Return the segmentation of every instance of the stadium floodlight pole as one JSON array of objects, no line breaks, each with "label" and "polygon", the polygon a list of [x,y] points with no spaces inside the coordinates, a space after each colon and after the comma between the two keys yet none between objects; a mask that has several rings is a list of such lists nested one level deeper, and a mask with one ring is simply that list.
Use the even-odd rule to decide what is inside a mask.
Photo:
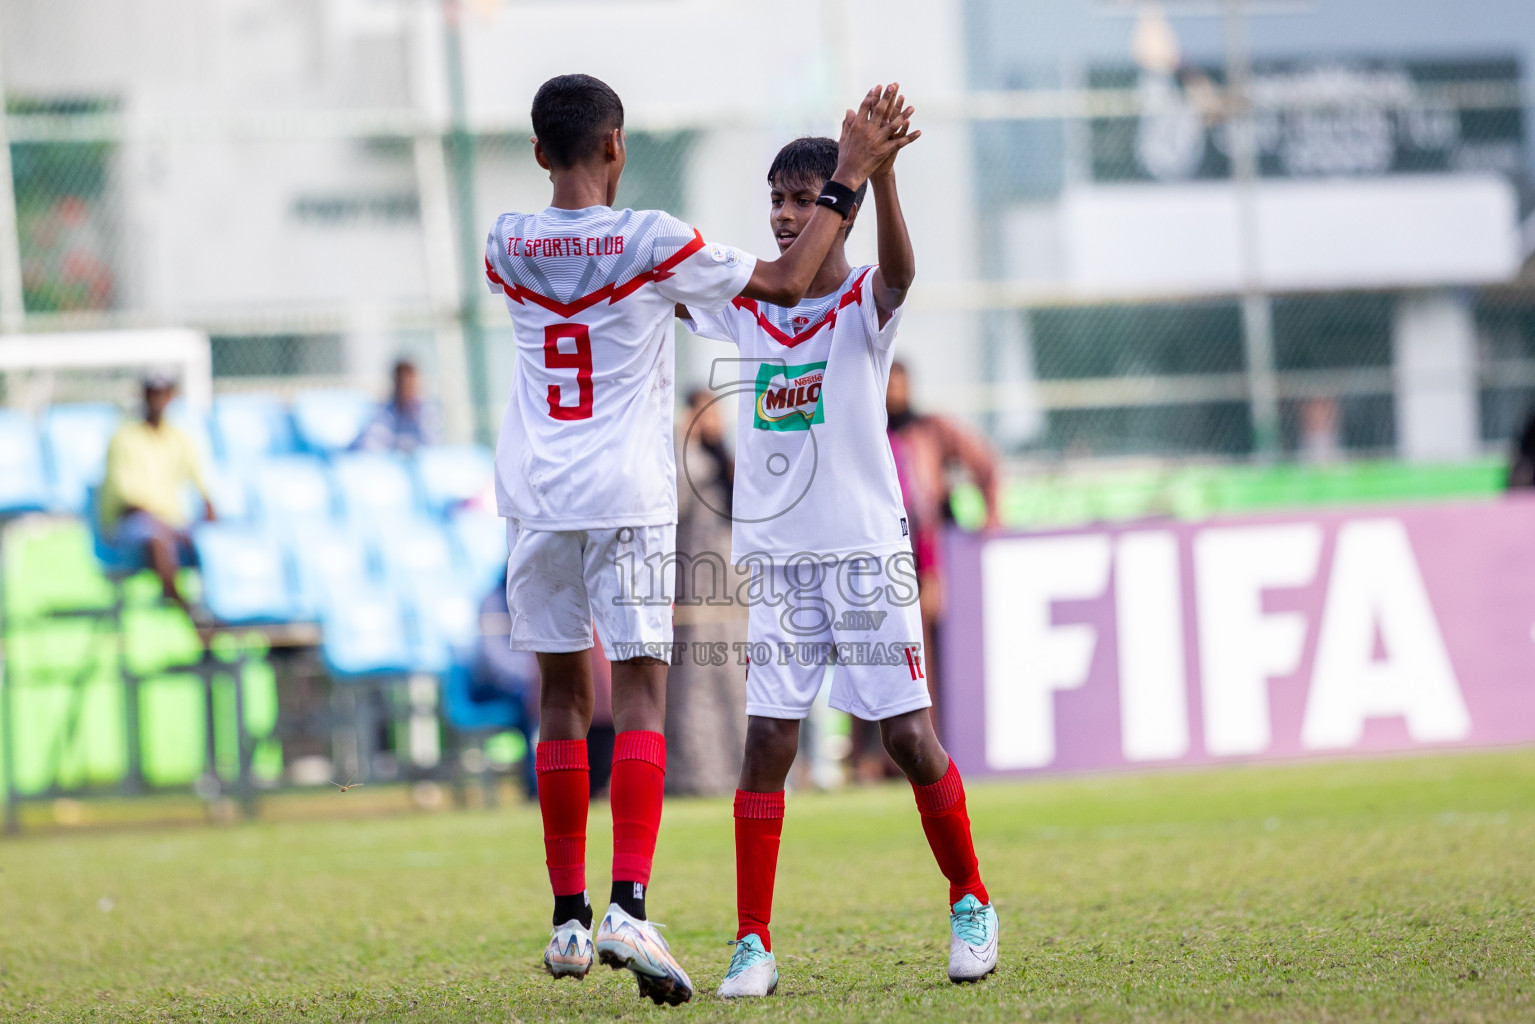
[{"label": "stadium floodlight pole", "polygon": [[461,296],[457,270],[459,241],[449,193],[447,158],[441,133],[435,129],[418,134],[412,145],[419,192],[428,289],[432,305],[439,397],[443,405],[446,434],[454,441],[467,441],[474,437],[474,408],[466,360],[464,335],[458,315]]},{"label": "stadium floodlight pole", "polygon": [[467,124],[466,87],[463,62],[462,22],[464,13],[462,0],[443,0],[444,35],[450,106],[449,151],[457,212],[460,258],[460,316],[473,412],[473,431],[475,439],[482,444],[492,444],[493,438],[489,416],[490,394],[485,352],[484,333],[479,314],[481,288],[479,267],[483,256],[484,233],[477,227],[474,139]]},{"label": "stadium floodlight pole", "polygon": [[446,28],[437,17],[435,7],[421,6],[416,10],[410,83],[413,103],[424,119],[413,127],[413,157],[419,197],[424,263],[432,314],[438,396],[443,409],[445,436],[456,443],[474,439],[474,410],[462,327],[458,314],[461,299],[458,226],[455,220],[445,145],[447,117],[440,100],[440,72],[430,55],[443,45],[435,33]]},{"label": "stadium floodlight pole", "polygon": [[[3,62],[0,62],[0,333],[11,334],[20,333],[24,328],[25,315],[13,168],[11,156],[7,93],[5,88]],[[0,41],[4,31],[0,30]]]},{"label": "stadium floodlight pole", "polygon": [[[18,334],[24,329],[24,296],[21,277],[14,180],[7,120],[8,108],[3,62],[0,60],[0,334]],[[0,522],[0,748],[0,767],[5,777],[4,830],[11,835],[20,831],[17,787],[14,780],[14,697],[12,683],[6,671],[9,652],[6,648],[8,636],[3,588],[4,566],[3,558],[4,524]]]},{"label": "stadium floodlight pole", "polygon": [[1259,174],[1258,155],[1250,86],[1251,64],[1247,33],[1247,0],[1223,0],[1223,32],[1226,55],[1227,90],[1226,105],[1233,184],[1237,199],[1239,256],[1242,287],[1242,312],[1254,454],[1261,460],[1272,460],[1279,450],[1279,402],[1273,346],[1272,307],[1262,281],[1257,190]]}]

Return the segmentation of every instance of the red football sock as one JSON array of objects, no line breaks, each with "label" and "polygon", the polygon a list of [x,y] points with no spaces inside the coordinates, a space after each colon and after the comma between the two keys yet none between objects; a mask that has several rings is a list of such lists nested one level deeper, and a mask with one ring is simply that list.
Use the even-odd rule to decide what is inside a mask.
[{"label": "red football sock", "polygon": [[972,894],[983,904],[990,903],[989,897],[981,880],[972,840],[963,784],[956,765],[951,760],[947,772],[941,780],[930,785],[912,785],[921,816],[923,828],[941,871],[950,883],[949,900],[951,906],[968,894]]},{"label": "red football sock", "polygon": [[585,867],[586,829],[589,799],[589,771],[586,740],[543,740],[536,745],[535,766],[538,779],[538,797],[543,820],[546,861],[554,894],[560,896],[580,894],[586,890]]},{"label": "red football sock", "polygon": [[783,792],[760,793],[737,790],[734,803],[738,918],[737,940],[754,933],[759,936],[766,950],[772,950],[769,927],[785,806]]},{"label": "red football sock", "polygon": [[662,812],[666,752],[664,736],[658,732],[634,730],[618,733],[615,742],[610,792],[614,840],[612,877],[614,881],[630,881],[648,885]]}]

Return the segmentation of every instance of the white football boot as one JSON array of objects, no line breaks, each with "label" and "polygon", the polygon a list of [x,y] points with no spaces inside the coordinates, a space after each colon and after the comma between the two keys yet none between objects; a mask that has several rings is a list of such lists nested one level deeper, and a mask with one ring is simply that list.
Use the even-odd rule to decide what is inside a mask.
[{"label": "white football boot", "polygon": [[991,904],[982,905],[973,895],[966,894],[951,910],[951,937],[948,972],[950,980],[957,983],[977,981],[996,970],[998,955],[998,917]]},{"label": "white football boot", "polygon": [[572,919],[554,928],[544,954],[545,969],[555,978],[567,977],[584,978],[593,964],[594,955],[591,931],[578,920]]},{"label": "white football boot", "polygon": [[614,969],[626,968],[635,975],[640,993],[659,1005],[663,1002],[678,1005],[691,999],[693,992],[691,981],[673,956],[654,923],[634,918],[615,903],[610,905],[597,932],[595,945],[599,960]]},{"label": "white football boot", "polygon": [[727,973],[716,994],[722,998],[763,997],[773,994],[776,990],[778,975],[774,954],[766,950],[757,934],[749,934],[743,938],[734,942],[735,950]]}]

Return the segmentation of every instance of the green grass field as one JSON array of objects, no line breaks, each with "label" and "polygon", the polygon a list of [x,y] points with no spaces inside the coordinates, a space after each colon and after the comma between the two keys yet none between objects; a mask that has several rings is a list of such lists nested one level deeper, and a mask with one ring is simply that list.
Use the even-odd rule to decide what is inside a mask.
[{"label": "green grass field", "polygon": [[[701,992],[689,1007],[660,1009],[637,998],[630,977],[599,968],[584,982],[552,982],[536,968],[548,925],[537,810],[525,804],[495,812],[406,813],[387,790],[334,793],[302,819],[232,825],[52,832],[0,844],[0,1016],[18,1020],[510,1021],[576,1019],[1223,1021],[1529,1020],[1535,1017],[1535,751],[970,786],[970,802],[984,871],[1002,918],[1000,973],[978,986],[953,987],[944,979],[945,895],[905,786],[790,796],[774,928],[782,978],[778,996],[749,1006],[714,1000],[734,930],[732,828],[726,800],[670,803],[650,903]],[[606,895],[607,807],[593,806],[593,895]]]}]

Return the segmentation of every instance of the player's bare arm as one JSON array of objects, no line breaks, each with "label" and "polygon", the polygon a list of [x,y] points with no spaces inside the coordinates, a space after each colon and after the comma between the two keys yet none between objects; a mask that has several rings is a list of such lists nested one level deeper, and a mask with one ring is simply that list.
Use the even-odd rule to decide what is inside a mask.
[{"label": "player's bare arm", "polygon": [[[870,90],[856,112],[848,111],[841,129],[838,166],[831,180],[855,191],[900,150],[920,137],[920,131],[912,131],[901,107],[898,83]],[[829,209],[817,208],[799,237],[777,261],[759,261],[742,296],[784,307],[796,305],[804,297],[846,221],[841,215]]]},{"label": "player's bare arm", "polygon": [[[915,276],[915,256],[899,199],[894,170],[896,150],[871,175],[869,181],[876,205],[877,225],[878,266],[872,279],[872,289],[881,328],[904,302]],[[914,108],[906,107],[900,115],[906,124],[900,131],[909,133],[909,120]],[[903,96],[897,99],[898,108],[904,101]]]}]

